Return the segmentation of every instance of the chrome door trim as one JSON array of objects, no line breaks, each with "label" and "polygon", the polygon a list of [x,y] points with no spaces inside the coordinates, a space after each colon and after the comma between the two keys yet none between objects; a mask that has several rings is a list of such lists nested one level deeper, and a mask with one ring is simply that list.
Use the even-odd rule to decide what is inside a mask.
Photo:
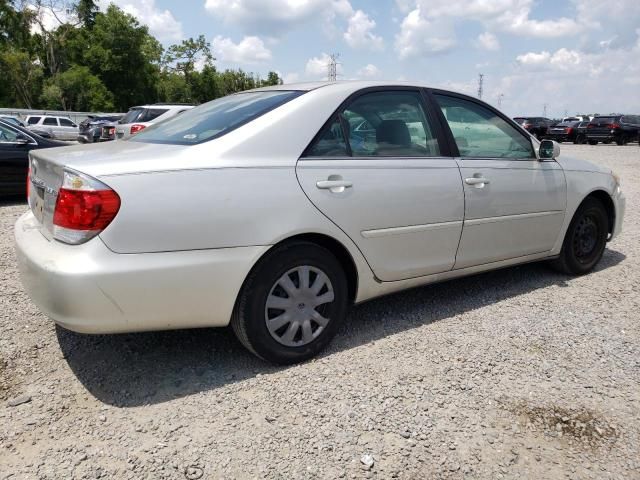
[{"label": "chrome door trim", "polygon": [[380,229],[366,230],[361,232],[362,237],[367,238],[375,238],[394,235],[398,235],[422,232],[431,230],[435,230],[453,227],[458,227],[462,225],[463,221],[449,221],[451,222],[446,222],[427,224],[395,227]]},{"label": "chrome door trim", "polygon": [[541,217],[545,216],[560,215],[564,215],[564,211],[560,210],[553,211],[538,212],[519,214],[499,216],[490,217],[474,219],[465,219],[465,225],[476,225],[506,221],[517,219],[523,219]]}]

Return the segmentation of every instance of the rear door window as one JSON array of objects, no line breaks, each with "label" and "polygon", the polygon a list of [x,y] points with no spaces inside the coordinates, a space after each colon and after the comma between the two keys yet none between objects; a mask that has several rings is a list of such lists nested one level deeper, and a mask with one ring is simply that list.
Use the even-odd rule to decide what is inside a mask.
[{"label": "rear door window", "polygon": [[50,126],[58,126],[58,123],[56,118],[54,117],[48,117],[44,119],[43,124],[43,125]]},{"label": "rear door window", "polygon": [[33,125],[38,123],[40,121],[41,117],[39,116],[32,116],[28,118],[27,122],[29,125]]},{"label": "rear door window", "polygon": [[76,126],[71,120],[63,118],[60,118],[59,121],[61,126],[70,127],[74,127]]},{"label": "rear door window", "polygon": [[132,108],[125,114],[119,122],[119,123],[123,124],[127,124],[132,123],[138,121],[138,119],[144,111],[144,109],[142,108]]},{"label": "rear door window", "polygon": [[316,138],[312,144],[302,156],[319,157],[344,156],[349,156],[342,122],[346,122],[346,120],[341,120],[341,116],[337,115],[323,130]]}]

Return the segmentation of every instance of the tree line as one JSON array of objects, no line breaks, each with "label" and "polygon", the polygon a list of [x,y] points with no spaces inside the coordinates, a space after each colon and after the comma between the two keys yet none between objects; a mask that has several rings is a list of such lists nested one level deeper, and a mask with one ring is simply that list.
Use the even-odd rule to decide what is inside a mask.
[{"label": "tree line", "polygon": [[[202,35],[184,40],[165,49],[153,35],[132,16],[112,4],[102,13],[94,0],[79,0],[69,7],[67,2],[60,3],[55,0],[0,0],[0,107],[81,111],[125,111],[133,105],[160,102],[202,103],[235,92],[257,87],[283,83],[277,73],[269,72],[266,78],[240,69],[217,71],[210,43]],[[45,13],[56,20],[56,28],[47,27]],[[65,11],[61,8],[71,8],[72,12]]]}]

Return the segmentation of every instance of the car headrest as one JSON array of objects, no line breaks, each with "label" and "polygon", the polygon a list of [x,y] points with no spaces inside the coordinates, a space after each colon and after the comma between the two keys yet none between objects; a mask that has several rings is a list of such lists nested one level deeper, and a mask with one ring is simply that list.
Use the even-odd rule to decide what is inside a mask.
[{"label": "car headrest", "polygon": [[411,145],[411,139],[408,127],[404,121],[395,119],[397,120],[384,120],[376,127],[376,140],[379,146],[382,144],[386,144],[387,146],[410,147]]}]

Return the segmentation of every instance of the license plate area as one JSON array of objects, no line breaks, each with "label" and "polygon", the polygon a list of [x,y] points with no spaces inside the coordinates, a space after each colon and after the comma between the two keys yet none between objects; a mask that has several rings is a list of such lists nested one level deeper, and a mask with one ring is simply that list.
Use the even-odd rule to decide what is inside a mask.
[{"label": "license plate area", "polygon": [[34,215],[41,225],[43,223],[45,203],[45,197],[44,199],[45,192],[44,188],[40,186],[32,185],[31,206],[32,211]]}]

